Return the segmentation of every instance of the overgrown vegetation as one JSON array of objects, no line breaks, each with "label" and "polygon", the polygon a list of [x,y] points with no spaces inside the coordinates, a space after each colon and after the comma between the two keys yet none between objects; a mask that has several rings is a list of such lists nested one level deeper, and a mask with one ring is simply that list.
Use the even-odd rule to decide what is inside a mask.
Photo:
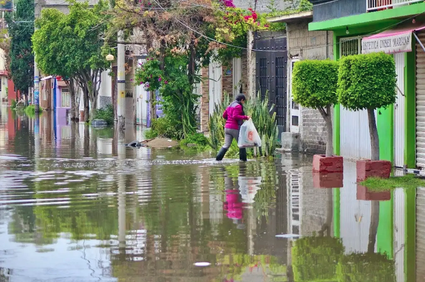
[{"label": "overgrown vegetation", "polygon": [[419,178],[414,175],[411,174],[400,177],[392,177],[387,179],[371,177],[360,183],[361,185],[366,187],[371,190],[376,191],[385,191],[398,188],[412,188],[425,187],[425,180]]},{"label": "overgrown vegetation", "polygon": [[113,105],[107,105],[106,107],[99,109],[95,110],[93,115],[92,120],[98,119],[103,120],[109,125],[113,125],[114,123],[114,109]]},{"label": "overgrown vegetation", "polygon": [[180,142],[180,146],[184,148],[189,148],[187,147],[201,151],[211,149],[208,138],[205,137],[204,134],[200,133],[196,133],[188,136]]},{"label": "overgrown vegetation", "polygon": [[151,124],[151,128],[146,131],[145,134],[145,138],[150,139],[152,139],[158,137],[168,138],[172,139],[177,140],[181,139],[181,131],[179,131],[172,125],[175,125],[174,121],[170,120],[171,119],[167,116],[164,117],[152,120]]},{"label": "overgrown vegetation", "polygon": [[[32,118],[35,117],[35,107],[34,105],[30,105],[26,107],[25,106],[24,111],[27,116]],[[40,115],[43,111],[44,110],[40,107],[40,109],[39,107]]]}]

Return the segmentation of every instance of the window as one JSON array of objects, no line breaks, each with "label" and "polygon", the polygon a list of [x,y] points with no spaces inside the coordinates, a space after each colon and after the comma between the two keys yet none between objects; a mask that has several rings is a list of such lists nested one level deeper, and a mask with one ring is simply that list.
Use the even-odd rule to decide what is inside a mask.
[{"label": "window", "polygon": [[361,37],[351,37],[349,38],[341,38],[340,41],[340,57],[345,56],[361,54]]},{"label": "window", "polygon": [[68,88],[62,88],[61,91],[61,99],[62,97],[61,103],[61,107],[66,108],[70,108],[71,106],[71,99],[70,95],[69,90]]}]

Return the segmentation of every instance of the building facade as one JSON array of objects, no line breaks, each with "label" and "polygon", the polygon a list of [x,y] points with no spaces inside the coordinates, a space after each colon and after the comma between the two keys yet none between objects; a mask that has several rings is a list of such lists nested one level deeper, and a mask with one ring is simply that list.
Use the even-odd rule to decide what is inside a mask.
[{"label": "building facade", "polygon": [[[389,1],[345,0],[334,1],[316,0],[310,0],[314,5],[313,11],[314,15],[313,20],[309,25],[309,31],[332,31],[335,59],[348,55],[375,52],[385,52],[394,56],[397,75],[397,102],[393,105],[376,111],[378,131],[380,139],[380,158],[384,160],[391,160],[396,167],[425,168],[425,124],[422,119],[425,114],[423,84],[422,73],[425,68],[424,58],[425,54],[422,42],[425,38],[424,31],[425,18],[421,15],[425,12],[425,5],[424,1],[406,0]],[[353,159],[370,158],[370,141],[367,116],[366,111],[352,112],[338,105],[335,108],[335,153]],[[380,42],[396,43],[398,46],[384,45]]]}]

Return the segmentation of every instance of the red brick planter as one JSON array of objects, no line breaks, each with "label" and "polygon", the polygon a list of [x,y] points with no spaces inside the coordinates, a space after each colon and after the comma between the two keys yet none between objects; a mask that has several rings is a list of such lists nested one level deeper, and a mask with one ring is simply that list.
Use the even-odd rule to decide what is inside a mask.
[{"label": "red brick planter", "polygon": [[389,201],[391,198],[391,191],[374,192],[363,186],[359,185],[357,185],[357,200],[372,201]]},{"label": "red brick planter", "polygon": [[319,172],[336,173],[343,172],[343,157],[339,156],[335,156],[327,157],[324,155],[314,155],[313,160],[313,171],[315,172]]},{"label": "red brick planter", "polygon": [[363,160],[359,160],[361,161],[357,161],[356,165],[357,169],[357,182],[361,182],[365,180],[370,177],[389,178],[391,173],[392,167],[392,163],[388,161],[379,161]]},{"label": "red brick planter", "polygon": [[343,173],[339,172],[340,173],[325,173],[313,172],[313,187],[316,188],[342,188],[343,186]]}]

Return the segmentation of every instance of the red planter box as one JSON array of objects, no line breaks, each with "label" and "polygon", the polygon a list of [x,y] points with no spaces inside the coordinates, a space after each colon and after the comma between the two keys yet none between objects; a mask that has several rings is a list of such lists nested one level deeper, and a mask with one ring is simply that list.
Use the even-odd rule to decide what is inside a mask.
[{"label": "red planter box", "polygon": [[357,200],[372,201],[389,201],[391,198],[391,193],[390,191],[376,192],[371,191],[367,188],[363,186],[359,185],[357,185]]},{"label": "red planter box", "polygon": [[361,161],[357,161],[356,165],[357,171],[357,182],[361,182],[365,180],[370,177],[389,178],[391,173],[392,167],[392,163],[388,161],[379,161],[363,160],[359,160]]},{"label": "red planter box", "polygon": [[327,157],[324,155],[314,155],[313,160],[313,171],[316,172],[323,172],[332,173],[343,172],[343,157],[339,156],[335,156]]},{"label": "red planter box", "polygon": [[316,188],[342,188],[343,186],[343,174],[342,172],[336,173],[325,173],[313,172],[313,187]]}]

